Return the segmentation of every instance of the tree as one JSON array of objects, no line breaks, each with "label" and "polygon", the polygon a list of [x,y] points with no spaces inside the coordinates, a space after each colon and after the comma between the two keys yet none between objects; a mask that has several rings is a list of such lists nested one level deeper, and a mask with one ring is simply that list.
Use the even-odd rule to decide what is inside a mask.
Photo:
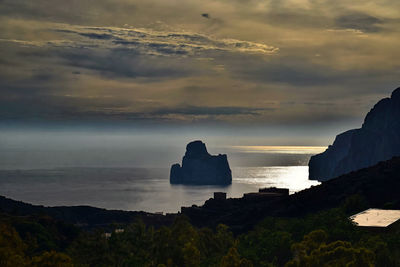
[{"label": "tree", "polygon": [[31,266],[36,267],[71,267],[73,266],[72,261],[72,259],[67,255],[63,253],[59,253],[54,251],[47,252],[47,251],[42,254],[43,255],[33,257],[32,259]]},{"label": "tree", "polygon": [[231,247],[233,248],[230,248],[227,254],[222,259],[220,265],[220,267],[252,267],[253,265],[250,261],[244,258],[241,258],[236,248],[235,247]]},{"label": "tree", "polygon": [[294,255],[294,259],[290,261],[285,265],[286,267],[297,266],[308,266],[312,267],[323,266],[352,266],[356,267],[369,266],[374,266],[374,260],[375,256],[373,252],[363,247],[358,248],[351,246],[353,245],[349,242],[339,240],[328,244],[325,243],[327,239],[327,234],[322,230],[316,230],[305,236],[302,241],[293,245],[292,248]]},{"label": "tree", "polygon": [[25,255],[25,251],[27,247],[21,239],[19,235],[14,228],[8,225],[4,224],[0,224],[0,266],[8,267],[21,266],[27,266],[29,262]]},{"label": "tree", "polygon": [[200,265],[200,252],[194,244],[190,242],[187,242],[182,250],[184,261],[185,267],[196,267]]}]

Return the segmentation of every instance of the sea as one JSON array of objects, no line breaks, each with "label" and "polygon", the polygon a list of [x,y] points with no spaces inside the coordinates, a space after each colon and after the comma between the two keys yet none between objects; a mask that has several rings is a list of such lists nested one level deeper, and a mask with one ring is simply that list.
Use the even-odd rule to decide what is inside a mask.
[{"label": "sea", "polygon": [[[232,172],[233,180],[230,186],[184,185],[170,185],[169,180],[170,164],[181,161],[184,151],[178,149],[161,151],[151,150],[146,152],[133,150],[123,151],[123,157],[116,157],[121,151],[48,151],[1,151],[0,174],[0,195],[25,202],[47,206],[64,206],[87,205],[109,209],[170,213],[179,211],[182,206],[202,205],[206,200],[212,197],[214,192],[226,192],[228,198],[235,198],[242,197],[244,193],[257,192],[259,188],[270,187],[279,187],[288,188],[292,194],[320,183],[308,179],[308,161],[311,156],[324,151],[327,147],[303,146],[227,146],[208,148],[211,154],[226,153]],[[153,159],[156,164],[144,164],[149,162],[150,155],[154,155]],[[146,154],[147,161],[141,158]],[[126,159],[135,159],[130,161]]]}]

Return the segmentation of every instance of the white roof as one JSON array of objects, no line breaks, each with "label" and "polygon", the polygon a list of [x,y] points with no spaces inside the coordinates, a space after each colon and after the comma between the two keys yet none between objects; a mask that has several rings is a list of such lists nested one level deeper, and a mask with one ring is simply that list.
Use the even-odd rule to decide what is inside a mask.
[{"label": "white roof", "polygon": [[352,216],[350,218],[357,226],[374,227],[386,227],[390,225],[398,220],[400,220],[400,210],[391,210],[373,209],[369,209]]}]

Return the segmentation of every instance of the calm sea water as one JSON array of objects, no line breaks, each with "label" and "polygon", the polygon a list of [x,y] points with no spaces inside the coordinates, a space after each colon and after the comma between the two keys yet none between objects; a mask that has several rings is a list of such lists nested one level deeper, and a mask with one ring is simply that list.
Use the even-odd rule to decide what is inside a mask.
[{"label": "calm sea water", "polygon": [[88,205],[111,209],[175,212],[179,210],[181,206],[201,205],[217,191],[227,192],[228,197],[241,197],[244,193],[258,191],[259,188],[272,186],[289,188],[291,193],[319,184],[318,182],[308,180],[308,169],[306,165],[310,156],[324,149],[317,147],[230,147],[223,152],[228,152],[233,176],[233,183],[229,186],[199,186],[169,185],[169,168],[148,167],[144,168],[110,167],[81,167],[56,167],[52,165],[47,168],[33,169],[6,169],[0,170],[0,194],[21,201],[49,206],[70,205]]}]

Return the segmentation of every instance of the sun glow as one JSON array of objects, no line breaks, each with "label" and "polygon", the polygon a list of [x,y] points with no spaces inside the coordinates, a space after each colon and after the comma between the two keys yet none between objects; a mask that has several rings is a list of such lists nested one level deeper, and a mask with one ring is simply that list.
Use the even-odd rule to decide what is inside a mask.
[{"label": "sun glow", "polygon": [[248,153],[272,153],[293,154],[317,154],[322,152],[326,150],[328,148],[324,146],[233,146],[232,148],[241,152]]},{"label": "sun glow", "polygon": [[254,186],[258,188],[269,187],[273,187],[288,188],[292,194],[293,193],[310,187],[319,184],[319,182],[308,179],[308,166],[298,166],[282,167],[276,166],[278,167],[270,167],[248,168],[249,167],[235,168],[233,169],[234,181],[237,182]]}]

